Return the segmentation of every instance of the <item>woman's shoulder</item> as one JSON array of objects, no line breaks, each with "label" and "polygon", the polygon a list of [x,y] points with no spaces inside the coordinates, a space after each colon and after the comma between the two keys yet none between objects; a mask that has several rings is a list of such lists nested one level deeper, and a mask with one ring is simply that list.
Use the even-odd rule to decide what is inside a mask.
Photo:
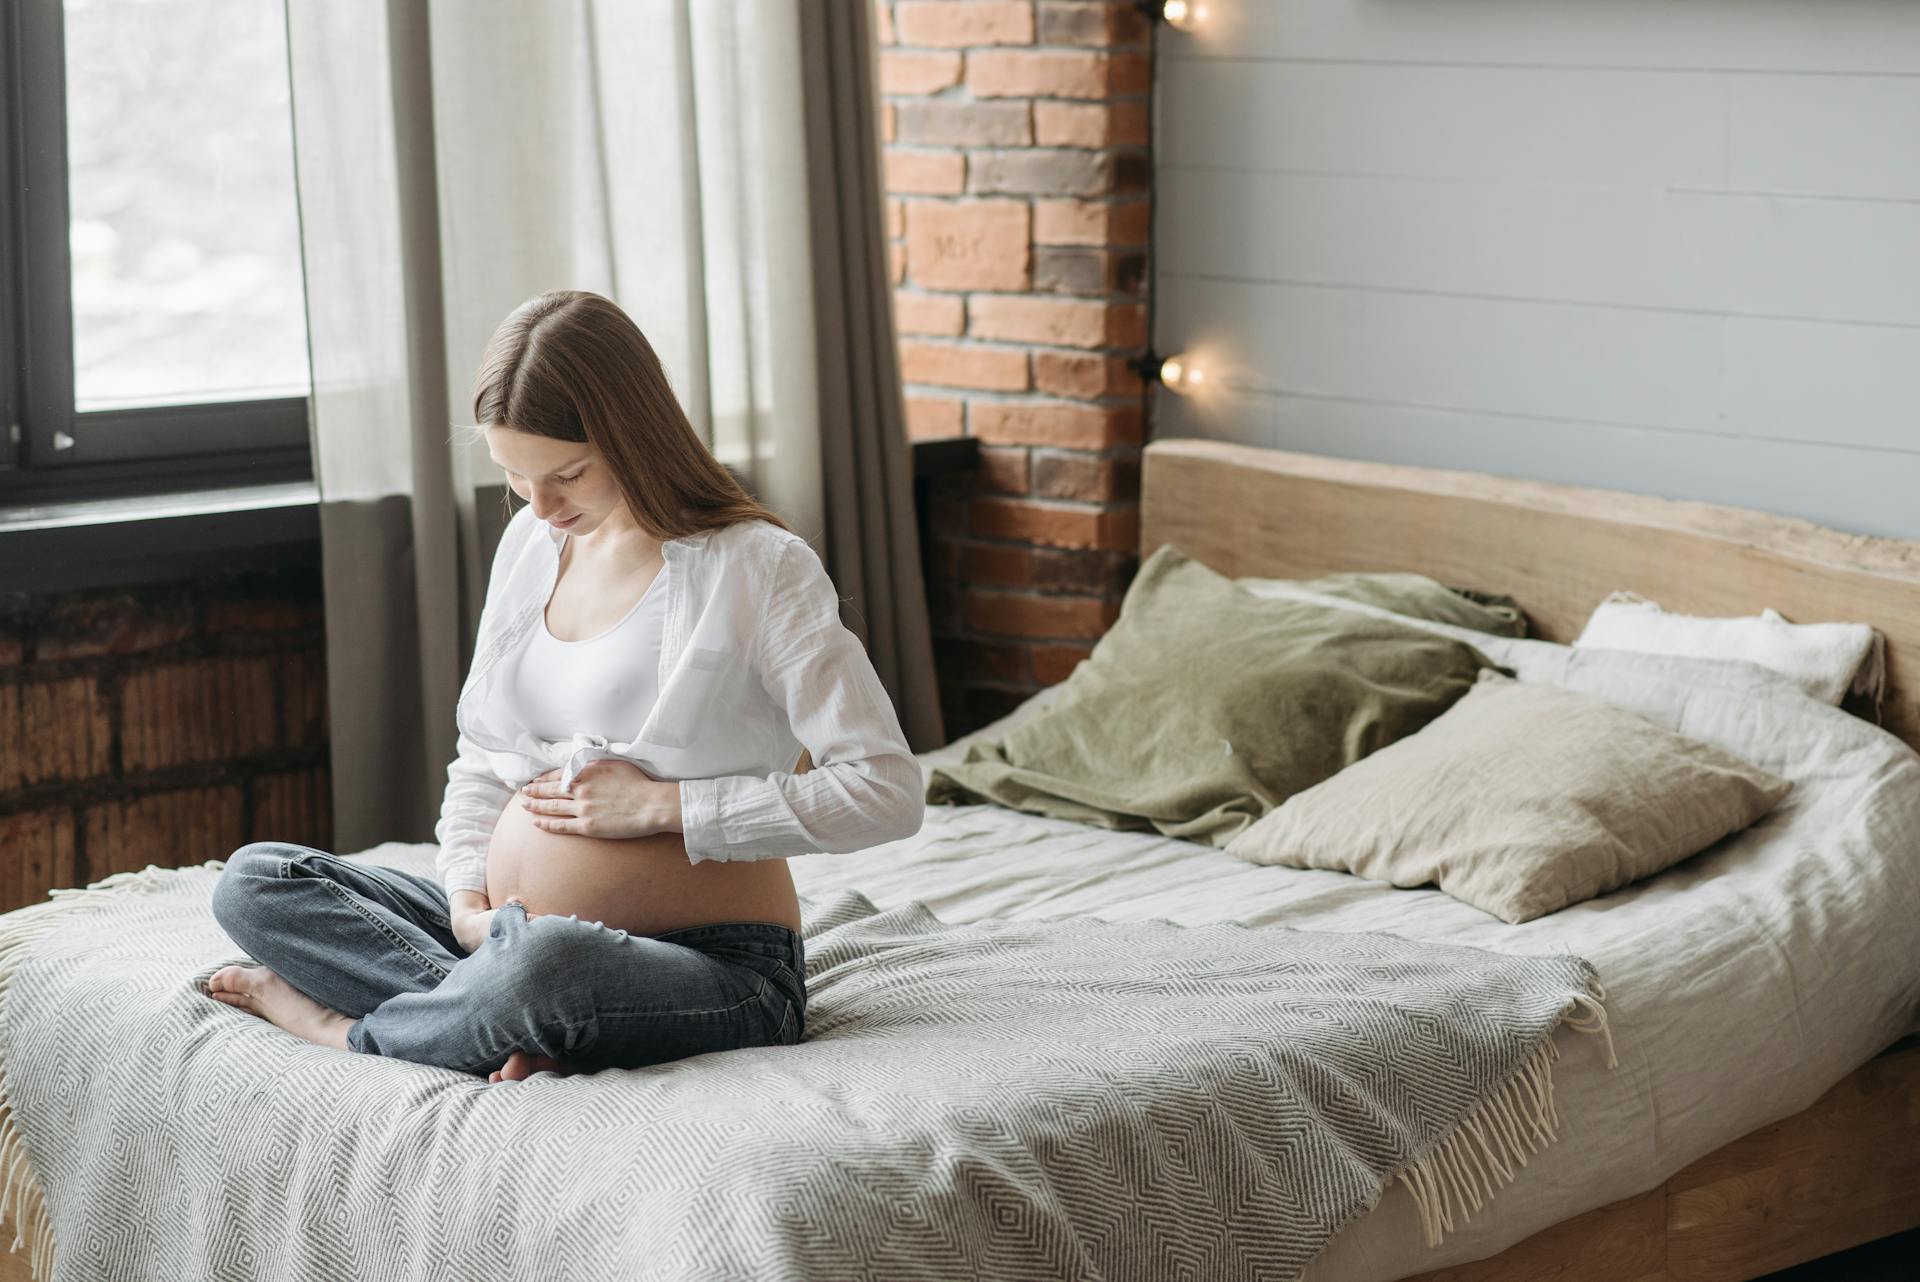
[{"label": "woman's shoulder", "polygon": [[745,556],[776,563],[791,544],[806,545],[806,540],[793,532],[760,518],[752,518],[733,522],[707,532],[711,545],[737,556]]},{"label": "woman's shoulder", "polygon": [[823,558],[803,536],[757,517],[736,522],[712,532],[708,548],[720,550],[713,559],[719,580],[735,584],[740,595],[756,612],[775,619],[802,602],[811,602],[834,593]]}]

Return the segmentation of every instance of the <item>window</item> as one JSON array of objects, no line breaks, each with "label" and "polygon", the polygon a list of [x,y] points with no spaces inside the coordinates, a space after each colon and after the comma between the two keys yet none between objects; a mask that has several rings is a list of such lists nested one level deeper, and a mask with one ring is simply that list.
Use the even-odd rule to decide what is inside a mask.
[{"label": "window", "polygon": [[116,496],[311,478],[306,405],[310,381],[294,175],[284,6],[259,0],[9,0],[0,16],[0,162],[6,178],[0,209],[0,418],[0,506],[32,499]]}]

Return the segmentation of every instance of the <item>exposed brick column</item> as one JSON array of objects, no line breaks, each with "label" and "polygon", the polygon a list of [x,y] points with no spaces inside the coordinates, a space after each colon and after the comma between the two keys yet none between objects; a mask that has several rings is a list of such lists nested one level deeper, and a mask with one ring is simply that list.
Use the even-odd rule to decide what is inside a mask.
[{"label": "exposed brick column", "polygon": [[880,41],[892,264],[910,433],[917,439],[971,434],[982,445],[979,475],[943,481],[936,489],[929,598],[946,725],[955,736],[1000,715],[1038,688],[1063,679],[1113,620],[1137,564],[1139,456],[1144,431],[1145,389],[1127,361],[1145,350],[1150,159],[1147,148],[1151,70],[1147,20],[1130,4],[1007,0],[874,0]]}]

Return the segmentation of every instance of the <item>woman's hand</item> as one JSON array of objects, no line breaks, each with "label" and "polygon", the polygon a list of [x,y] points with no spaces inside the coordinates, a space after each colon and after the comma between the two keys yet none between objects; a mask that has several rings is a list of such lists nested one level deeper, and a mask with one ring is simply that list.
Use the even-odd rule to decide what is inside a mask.
[{"label": "woman's hand", "polygon": [[492,919],[498,909],[489,907],[484,909],[455,909],[450,915],[450,928],[462,948],[469,954],[476,952],[489,933]]},{"label": "woman's hand", "polygon": [[599,758],[588,763],[575,777],[570,796],[559,789],[560,768],[551,769],[533,778],[519,790],[519,802],[532,812],[534,825],[548,831],[603,838],[632,838],[679,830],[679,786],[675,783],[656,780],[636,764],[623,758]]},{"label": "woman's hand", "polygon": [[[450,929],[463,949],[470,954],[476,951],[489,935],[492,921],[499,909],[488,905],[484,899],[476,896],[469,901],[454,900],[450,913]],[[506,904],[518,904],[530,919],[535,914],[527,909],[525,903],[517,895],[506,899]]]}]

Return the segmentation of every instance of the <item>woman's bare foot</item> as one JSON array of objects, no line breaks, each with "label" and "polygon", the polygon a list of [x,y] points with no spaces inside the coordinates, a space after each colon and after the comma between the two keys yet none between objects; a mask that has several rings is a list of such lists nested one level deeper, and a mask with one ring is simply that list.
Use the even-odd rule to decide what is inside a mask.
[{"label": "woman's bare foot", "polygon": [[266,967],[231,965],[215,972],[206,982],[209,995],[223,1003],[241,1008],[313,1044],[347,1050],[346,1033],[353,1020],[316,1002]]},{"label": "woman's bare foot", "polygon": [[551,1071],[561,1076],[571,1075],[580,1071],[577,1066],[566,1060],[515,1050],[501,1069],[493,1071],[488,1078],[489,1082],[524,1080],[536,1072]]}]

